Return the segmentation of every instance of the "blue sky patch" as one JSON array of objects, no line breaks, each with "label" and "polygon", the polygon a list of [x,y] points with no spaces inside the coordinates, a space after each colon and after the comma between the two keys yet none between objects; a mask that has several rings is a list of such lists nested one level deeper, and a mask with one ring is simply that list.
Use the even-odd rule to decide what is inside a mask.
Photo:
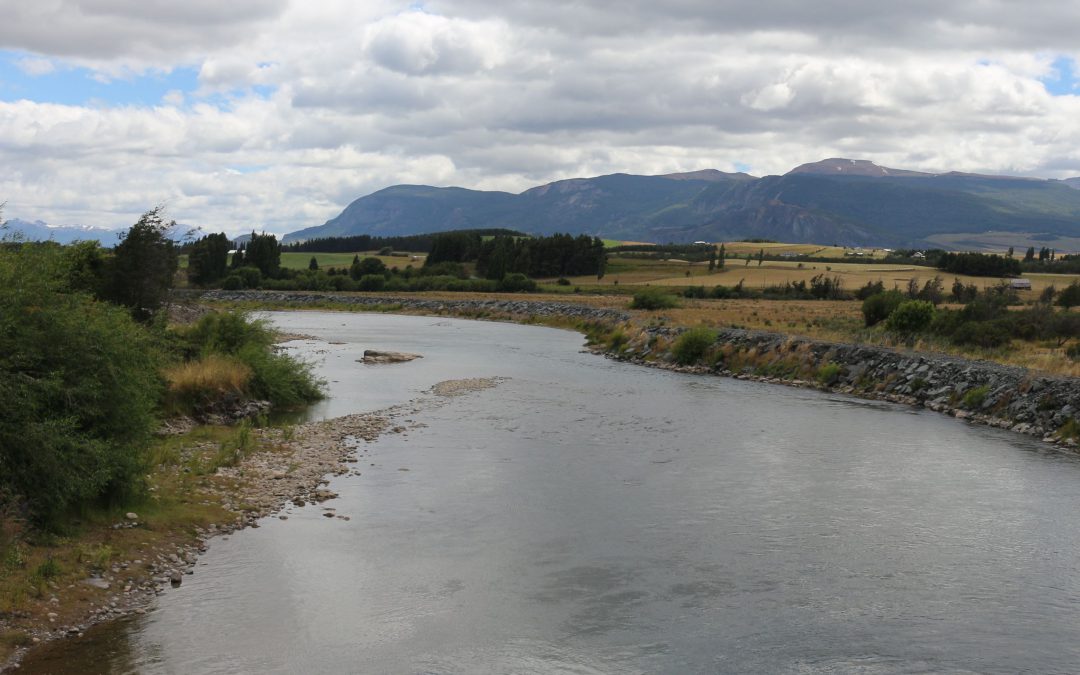
[{"label": "blue sky patch", "polygon": [[[50,72],[29,73],[20,65],[24,59],[42,63],[47,61],[20,52],[0,50],[0,101],[30,100],[35,102],[77,106],[101,106],[106,107],[163,105],[166,94],[177,90],[189,99],[199,88],[198,67],[180,67],[167,71],[153,71],[142,74],[108,79],[96,78],[94,70],[69,65],[57,60],[51,61],[53,68]],[[249,89],[201,96],[197,100],[226,109],[235,98],[250,94],[266,99],[273,94],[277,87],[256,84]]]},{"label": "blue sky patch", "polygon": [[177,68],[169,72],[152,72],[104,81],[95,78],[92,70],[54,62],[55,69],[51,72],[35,75],[26,73],[18,64],[29,56],[20,52],[0,51],[0,100],[9,101],[24,99],[42,103],[52,103],[68,105],[145,106],[159,105],[167,92],[178,90],[187,94],[198,88],[198,69],[189,67]]},{"label": "blue sky patch", "polygon": [[1052,63],[1053,73],[1041,79],[1044,86],[1049,93],[1056,96],[1071,95],[1080,95],[1080,72],[1078,72],[1076,61],[1071,57],[1060,56]]}]

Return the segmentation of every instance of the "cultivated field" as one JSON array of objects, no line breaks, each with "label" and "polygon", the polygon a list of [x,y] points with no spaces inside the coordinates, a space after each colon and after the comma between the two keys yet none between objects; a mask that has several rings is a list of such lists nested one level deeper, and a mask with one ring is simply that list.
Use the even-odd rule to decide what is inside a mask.
[{"label": "cultivated field", "polygon": [[312,256],[316,258],[320,269],[326,269],[331,267],[346,268],[351,266],[354,256],[358,255],[362,259],[366,257],[375,257],[381,260],[389,268],[395,267],[403,268],[410,264],[414,267],[419,267],[423,265],[427,254],[409,254],[389,256],[380,256],[372,251],[367,252],[343,253],[300,253],[286,252],[281,254],[281,266],[290,269],[308,269]]},{"label": "cultivated field", "polygon": [[[897,287],[904,290],[913,277],[921,285],[939,275],[947,292],[957,277],[965,284],[974,284],[980,289],[998,284],[1002,279],[948,274],[931,267],[866,263],[818,263],[787,261],[766,261],[759,266],[756,260],[747,265],[745,260],[728,260],[724,268],[710,273],[707,263],[692,263],[671,260],[665,261],[614,257],[609,260],[607,273],[601,281],[593,277],[570,278],[571,284],[584,286],[649,285],[673,286],[704,285],[708,287],[718,285],[733,286],[742,281],[745,287],[756,289],[809,280],[819,274],[840,278],[845,290],[854,290],[870,282],[882,281],[887,288]],[[1034,297],[1050,284],[1060,289],[1078,277],[1074,275],[1030,274],[1022,277],[1031,281],[1033,290],[1021,292],[1023,298]]]}]

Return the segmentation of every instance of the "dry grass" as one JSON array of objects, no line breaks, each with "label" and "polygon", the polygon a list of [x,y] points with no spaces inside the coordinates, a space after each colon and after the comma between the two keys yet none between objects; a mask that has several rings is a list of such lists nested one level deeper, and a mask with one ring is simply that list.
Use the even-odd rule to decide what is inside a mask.
[{"label": "dry grass", "polygon": [[[935,277],[940,277],[947,293],[956,278],[966,285],[972,284],[981,289],[997,285],[1003,279],[948,274],[931,267],[907,265],[838,262],[834,263],[818,263],[790,261],[766,261],[760,267],[755,260],[748,265],[740,260],[729,260],[722,270],[709,272],[707,263],[688,263],[684,262],[614,258],[609,263],[608,273],[599,282],[594,276],[570,278],[572,285],[591,288],[633,285],[693,286],[702,285],[709,287],[719,285],[736,286],[741,280],[746,288],[759,290],[768,287],[809,280],[820,274],[841,279],[844,289],[855,290],[869,283],[882,281],[887,288],[896,287],[904,290],[912,278],[921,286]],[[1048,286],[1053,285],[1060,289],[1077,279],[1077,275],[1045,274],[1026,274],[1022,277],[1032,281],[1032,290],[1019,292],[1022,300],[1033,300]]]},{"label": "dry grass", "polygon": [[215,354],[169,368],[164,373],[167,381],[170,396],[180,400],[216,399],[223,395],[242,393],[252,377],[252,370],[245,364],[234,358]]}]

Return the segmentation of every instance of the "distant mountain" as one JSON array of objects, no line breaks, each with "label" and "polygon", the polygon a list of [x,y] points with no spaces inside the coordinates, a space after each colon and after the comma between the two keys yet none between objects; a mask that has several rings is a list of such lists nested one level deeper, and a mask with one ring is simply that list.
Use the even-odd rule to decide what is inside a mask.
[{"label": "distant mountain", "polygon": [[111,230],[86,226],[51,226],[41,221],[32,222],[20,219],[12,219],[4,222],[0,232],[0,237],[7,235],[16,235],[28,241],[47,241],[51,240],[61,244],[66,244],[82,240],[94,240],[111,247],[117,243],[120,237],[126,230]]},{"label": "distant mountain", "polygon": [[757,177],[711,170],[655,176],[621,174],[557,181],[516,194],[410,185],[393,186],[358,199],[326,224],[285,235],[284,241],[360,234],[397,235],[458,229],[505,227],[538,234],[558,232],[583,233],[607,238],[662,242],[715,241],[751,238],[861,246],[923,246],[944,235],[988,232],[1037,234],[1050,240],[1056,237],[1080,237],[1080,188],[1080,179],[1049,180],[952,172],[935,174],[882,167],[868,161],[834,158],[799,166],[782,176]]},{"label": "distant mountain", "polygon": [[803,164],[789,171],[787,175],[800,174],[806,174],[856,176],[887,177],[914,176],[930,176],[934,174],[882,167],[868,160],[856,160],[840,158],[831,158],[812,163]]},{"label": "distant mountain", "polygon": [[[106,247],[114,247],[126,234],[129,228],[109,229],[86,226],[57,226],[49,225],[42,221],[29,221],[16,218],[4,222],[0,228],[0,238],[7,236],[16,236],[28,241],[54,241],[60,244],[68,244],[78,241],[97,241]],[[201,228],[178,224],[167,234],[172,240],[180,242],[186,239],[196,238],[204,234]]]}]

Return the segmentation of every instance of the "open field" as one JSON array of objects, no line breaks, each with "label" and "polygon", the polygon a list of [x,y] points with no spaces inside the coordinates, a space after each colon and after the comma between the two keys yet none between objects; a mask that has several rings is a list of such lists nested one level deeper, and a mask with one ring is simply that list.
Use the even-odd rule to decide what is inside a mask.
[{"label": "open field", "polygon": [[768,255],[804,255],[812,257],[826,257],[842,259],[847,252],[857,251],[863,253],[860,257],[877,258],[882,258],[887,254],[884,249],[876,248],[848,248],[837,246],[825,246],[817,244],[795,244],[776,242],[759,243],[747,242],[724,242],[725,251],[728,255],[751,256],[755,255],[762,250]]},{"label": "open field", "polygon": [[331,267],[348,268],[352,263],[354,256],[358,255],[362,259],[366,257],[375,257],[381,260],[387,267],[395,267],[403,268],[408,265],[419,267],[423,265],[426,254],[412,254],[401,256],[380,256],[372,251],[369,252],[341,253],[303,253],[285,252],[281,254],[281,266],[288,269],[307,269],[312,257],[315,257],[321,270]]},{"label": "open field", "polygon": [[[871,282],[882,281],[887,288],[896,287],[904,290],[912,277],[921,285],[936,276],[941,276],[947,292],[955,279],[959,278],[964,284],[973,284],[980,289],[998,284],[1002,279],[948,274],[934,268],[921,266],[854,263],[816,263],[788,261],[767,261],[759,266],[755,260],[748,265],[743,261],[728,260],[724,269],[710,273],[707,264],[612,257],[609,261],[607,274],[599,282],[594,276],[570,278],[571,284],[585,287],[627,285],[651,285],[674,286],[704,285],[708,287],[717,285],[734,286],[742,280],[746,288],[761,289],[766,287],[809,280],[819,274],[841,278],[844,289],[852,291]],[[1053,285],[1060,289],[1077,279],[1077,275],[1030,274],[1022,276],[1032,282],[1032,290],[1019,293],[1023,299],[1033,299],[1048,286]]]},{"label": "open field", "polygon": [[1060,254],[1068,254],[1080,252],[1080,237],[1067,237],[1035,233],[999,232],[940,234],[928,237],[929,241],[949,249],[1005,254],[1010,246],[1014,247],[1014,257],[1020,257],[1029,246],[1038,250],[1043,247],[1054,249]]}]

